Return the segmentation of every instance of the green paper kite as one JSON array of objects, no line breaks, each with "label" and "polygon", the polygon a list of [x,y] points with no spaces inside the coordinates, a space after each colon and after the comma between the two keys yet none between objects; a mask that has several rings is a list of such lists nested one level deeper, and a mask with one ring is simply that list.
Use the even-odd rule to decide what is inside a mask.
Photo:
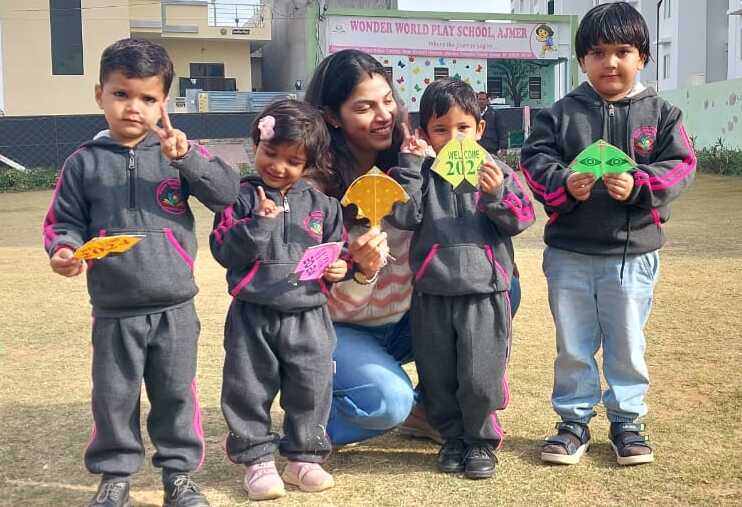
[{"label": "green paper kite", "polygon": [[618,148],[608,143],[604,140],[600,139],[587,147],[577,155],[574,161],[570,164],[570,168],[576,172],[581,173],[589,173],[594,175],[596,180],[601,178],[606,174],[616,174],[626,172],[630,170],[636,166],[636,162],[631,159],[628,155]]},{"label": "green paper kite", "polygon": [[440,150],[431,168],[435,172],[452,185],[455,192],[460,193],[475,191],[479,184],[479,169],[484,162],[493,158],[474,140],[460,137],[451,140]]}]

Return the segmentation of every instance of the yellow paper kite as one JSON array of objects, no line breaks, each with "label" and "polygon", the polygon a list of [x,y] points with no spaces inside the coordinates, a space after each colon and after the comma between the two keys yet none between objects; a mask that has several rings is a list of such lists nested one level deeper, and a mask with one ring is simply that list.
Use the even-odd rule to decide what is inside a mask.
[{"label": "yellow paper kite", "polygon": [[342,206],[353,204],[357,207],[357,218],[361,219],[365,218],[369,219],[371,226],[380,226],[382,219],[392,212],[393,206],[396,202],[407,202],[410,198],[403,188],[393,179],[375,167],[355,180],[349,187],[341,201]]},{"label": "yellow paper kite", "polygon": [[493,159],[488,152],[481,147],[475,140],[459,137],[448,142],[439,152],[431,168],[435,172],[451,184],[456,192],[464,192],[475,191],[479,184],[479,170],[483,162]]},{"label": "yellow paper kite", "polygon": [[133,247],[144,238],[144,235],[117,235],[113,236],[97,237],[90,240],[77,249],[73,254],[76,259],[85,260],[99,259],[113,253],[124,253]]}]

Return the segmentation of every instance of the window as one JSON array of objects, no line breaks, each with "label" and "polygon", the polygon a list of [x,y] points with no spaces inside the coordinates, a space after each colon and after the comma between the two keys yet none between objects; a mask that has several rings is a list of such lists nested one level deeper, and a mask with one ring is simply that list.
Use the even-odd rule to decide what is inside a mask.
[{"label": "window", "polygon": [[547,5],[547,12],[549,15],[553,15],[555,13],[554,0],[548,0]]},{"label": "window", "polygon": [[52,64],[52,75],[83,75],[83,56],[81,14],[81,0],[49,0],[51,44]]},{"label": "window", "polygon": [[499,98],[503,97],[503,77],[488,77],[487,84],[487,91],[489,96]]},{"label": "window", "polygon": [[390,81],[393,80],[393,67],[389,66],[385,66],[387,67],[383,67],[384,72]]},{"label": "window", "polygon": [[190,77],[198,78],[199,77],[224,77],[225,75],[223,63],[190,63]]},{"label": "window", "polygon": [[434,80],[445,79],[449,77],[449,68],[445,67],[435,67],[434,70]]},{"label": "window", "polygon": [[540,100],[541,98],[541,76],[535,77],[530,77],[528,83],[528,93],[529,99],[533,99]]},{"label": "window", "polygon": [[671,0],[664,0],[663,7],[664,7],[663,14],[664,18],[666,18],[666,19],[671,17]]},{"label": "window", "polygon": [[670,55],[666,53],[663,57],[663,79],[669,79],[670,77]]}]

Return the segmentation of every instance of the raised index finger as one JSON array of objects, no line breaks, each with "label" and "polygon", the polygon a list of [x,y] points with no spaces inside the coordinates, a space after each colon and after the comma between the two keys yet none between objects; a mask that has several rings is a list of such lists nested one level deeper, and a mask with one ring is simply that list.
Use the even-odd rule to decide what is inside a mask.
[{"label": "raised index finger", "polygon": [[262,202],[266,201],[268,199],[262,186],[258,186],[257,189],[258,201]]},{"label": "raised index finger", "polygon": [[161,118],[162,124],[166,133],[169,134],[172,132],[173,128],[171,121],[170,121],[166,106],[166,102],[162,102],[160,105],[161,114]]}]

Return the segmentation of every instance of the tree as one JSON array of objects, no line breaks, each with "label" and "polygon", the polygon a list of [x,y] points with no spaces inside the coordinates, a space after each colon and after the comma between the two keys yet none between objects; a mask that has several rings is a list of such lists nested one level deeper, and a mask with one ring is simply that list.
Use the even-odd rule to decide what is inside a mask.
[{"label": "tree", "polygon": [[522,100],[527,97],[528,91],[528,80],[530,76],[537,72],[541,66],[526,60],[501,60],[494,63],[494,68],[498,73],[502,74],[503,80],[503,92],[505,96],[512,99],[515,107],[520,107]]}]

